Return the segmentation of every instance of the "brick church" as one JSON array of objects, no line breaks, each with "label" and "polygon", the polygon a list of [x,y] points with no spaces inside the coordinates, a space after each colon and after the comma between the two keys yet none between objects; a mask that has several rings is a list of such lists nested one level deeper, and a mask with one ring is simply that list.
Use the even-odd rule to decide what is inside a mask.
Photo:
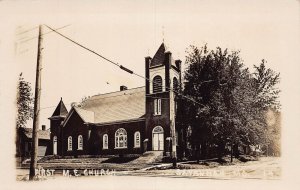
[{"label": "brick church", "polygon": [[147,151],[163,151],[165,156],[174,156],[178,147],[178,131],[175,125],[176,121],[176,94],[172,89],[177,90],[181,82],[181,61],[172,59],[172,53],[166,50],[165,45],[162,43],[153,58],[149,57],[145,57],[145,86],[131,89],[124,86],[120,86],[120,91],[92,96],[81,103],[73,106],[69,112],[61,99],[53,114],[50,118],[51,141],[50,146],[51,154],[62,156],[105,155],[141,154]]}]

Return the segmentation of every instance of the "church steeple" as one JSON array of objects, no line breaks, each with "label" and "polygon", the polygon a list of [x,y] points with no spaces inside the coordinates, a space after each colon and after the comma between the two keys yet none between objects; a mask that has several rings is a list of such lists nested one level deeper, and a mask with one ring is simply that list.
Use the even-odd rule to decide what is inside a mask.
[{"label": "church steeple", "polygon": [[150,68],[151,67],[152,67],[164,64],[165,54],[166,48],[164,43],[162,43],[155,54],[151,62]]},{"label": "church steeple", "polygon": [[68,112],[64,103],[63,102],[62,97],[61,99],[55,110],[52,115],[49,119],[61,118],[65,118],[68,113]]},{"label": "church steeple", "polygon": [[62,131],[62,124],[66,117],[68,113],[68,112],[64,103],[63,102],[62,97],[55,110],[50,118],[48,118],[50,121],[50,132],[51,130],[50,139],[52,143],[50,143],[50,154],[57,155],[62,155],[62,144],[63,140]]}]

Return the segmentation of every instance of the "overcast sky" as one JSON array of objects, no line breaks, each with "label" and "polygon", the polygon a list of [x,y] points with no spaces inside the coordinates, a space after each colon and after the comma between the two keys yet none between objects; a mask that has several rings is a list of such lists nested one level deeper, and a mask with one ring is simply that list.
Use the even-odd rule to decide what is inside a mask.
[{"label": "overcast sky", "polygon": [[[70,25],[58,31],[79,42],[93,50],[133,70],[137,73],[144,75],[145,69],[144,57],[153,56],[163,40],[175,58],[185,61],[185,51],[190,45],[203,46],[206,42],[211,50],[218,46],[232,50],[241,50],[241,56],[246,66],[252,69],[254,64],[259,64],[263,58],[267,60],[267,66],[278,72],[284,71],[287,63],[294,61],[290,54],[298,52],[293,48],[288,48],[299,40],[295,26],[299,21],[299,4],[295,1],[247,1],[205,1],[145,1],[141,2],[137,1],[103,1],[99,2],[93,1],[84,4],[77,1],[66,3],[59,1],[49,4],[34,1],[31,9],[25,9],[21,1],[16,7],[7,2],[6,15],[7,21],[14,44],[15,61],[14,74],[16,79],[19,72],[23,72],[25,80],[30,81],[34,86],[37,49],[37,38],[25,42],[21,41],[38,36],[38,28],[16,36],[16,34],[38,26],[40,22],[55,28]],[[117,67],[75,45],[53,32],[44,36],[42,59],[43,68],[42,75],[41,124],[45,124],[49,127],[48,117],[52,114],[61,97],[69,110],[70,103],[80,101],[82,97],[119,90],[119,85],[125,85],[129,88],[143,86],[145,82],[142,78],[135,77],[121,70]],[[12,9],[14,10],[13,19],[9,16]],[[49,32],[48,28],[44,27],[44,32]]]},{"label": "overcast sky", "polygon": [[[203,46],[206,42],[211,50],[218,46],[235,50],[241,50],[241,55],[246,66],[252,68],[252,64],[258,64],[263,57],[268,61],[267,66],[281,73],[282,131],[282,180],[272,182],[268,181],[253,181],[245,186],[244,181],[238,182],[236,186],[218,180],[203,186],[203,181],[198,185],[212,189],[212,185],[218,184],[220,188],[238,188],[242,186],[249,189],[271,189],[264,185],[273,185],[272,189],[278,189],[299,187],[299,161],[300,149],[296,147],[300,142],[300,102],[300,74],[299,58],[300,42],[300,17],[299,0],[225,0],[189,0],[175,0],[171,1],[145,0],[111,1],[105,0],[71,1],[61,0],[41,1],[37,0],[17,1],[10,1],[0,0],[0,109],[1,117],[0,121],[1,131],[0,143],[2,153],[0,157],[1,170],[0,175],[4,177],[0,184],[12,188],[15,184],[15,148],[16,86],[19,73],[23,71],[25,79],[34,84],[36,60],[37,39],[20,44],[21,38],[37,37],[37,29],[17,36],[16,33],[35,27],[40,23],[44,23],[56,28],[66,25],[71,25],[59,31],[101,54],[139,73],[144,75],[144,56],[152,56],[162,42],[164,30],[164,40],[174,57],[184,60],[186,48],[190,45]],[[50,107],[41,111],[41,124],[46,124],[48,128],[50,123],[47,119],[53,112],[61,96],[66,104],[78,101],[84,96],[120,90],[119,85],[125,85],[130,88],[144,85],[144,80],[136,78],[69,42],[54,33],[44,35],[43,52],[42,92],[41,108]],[[29,188],[50,189],[54,186],[42,184]],[[173,188],[180,188],[188,184],[179,182],[175,184],[172,180]],[[80,183],[73,183],[76,188],[82,188]],[[23,184],[19,184],[18,188],[26,188]],[[158,179],[159,185],[162,179]],[[149,183],[143,186],[148,187]]]}]

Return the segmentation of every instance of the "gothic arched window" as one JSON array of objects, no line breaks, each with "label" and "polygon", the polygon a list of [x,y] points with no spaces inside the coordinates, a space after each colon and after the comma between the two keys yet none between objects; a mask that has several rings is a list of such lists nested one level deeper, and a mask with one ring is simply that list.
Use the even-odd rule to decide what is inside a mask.
[{"label": "gothic arched window", "polygon": [[83,150],[83,139],[82,135],[79,135],[78,138],[78,150]]},{"label": "gothic arched window", "polygon": [[153,80],[153,93],[162,92],[162,77],[158,75],[154,77]]},{"label": "gothic arched window", "polygon": [[122,128],[118,129],[115,133],[115,148],[127,148],[127,133],[125,129]]},{"label": "gothic arched window", "polygon": [[103,136],[103,149],[108,149],[108,136],[109,135],[105,134]]},{"label": "gothic arched window", "polygon": [[72,149],[72,136],[69,136],[68,139],[68,151],[71,151]]},{"label": "gothic arched window", "polygon": [[136,148],[140,148],[140,132],[138,131],[134,133],[134,147]]},{"label": "gothic arched window", "polygon": [[57,140],[58,142],[57,136],[54,136],[53,139],[53,155],[56,155],[57,153]]}]

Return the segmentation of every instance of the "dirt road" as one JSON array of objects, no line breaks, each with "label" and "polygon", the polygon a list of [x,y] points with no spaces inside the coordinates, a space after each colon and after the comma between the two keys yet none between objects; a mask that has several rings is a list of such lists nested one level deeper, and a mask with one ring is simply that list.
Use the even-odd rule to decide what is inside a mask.
[{"label": "dirt road", "polygon": [[[42,176],[40,179],[52,179],[71,178],[80,177],[78,178],[91,177],[104,178],[105,176],[118,177],[132,176],[147,177],[157,177],[180,178],[207,179],[275,179],[280,179],[281,173],[280,158],[270,157],[263,157],[256,161],[251,161],[244,163],[238,163],[234,165],[219,166],[211,167],[211,168],[193,164],[178,164],[184,166],[183,169],[157,169],[153,168],[149,170],[144,169],[127,171],[117,171],[113,169],[99,169],[101,166],[94,170],[90,169],[73,171],[75,170],[60,170],[52,171],[51,170],[40,171]],[[28,169],[17,169],[17,180],[26,180],[28,177]]]}]

